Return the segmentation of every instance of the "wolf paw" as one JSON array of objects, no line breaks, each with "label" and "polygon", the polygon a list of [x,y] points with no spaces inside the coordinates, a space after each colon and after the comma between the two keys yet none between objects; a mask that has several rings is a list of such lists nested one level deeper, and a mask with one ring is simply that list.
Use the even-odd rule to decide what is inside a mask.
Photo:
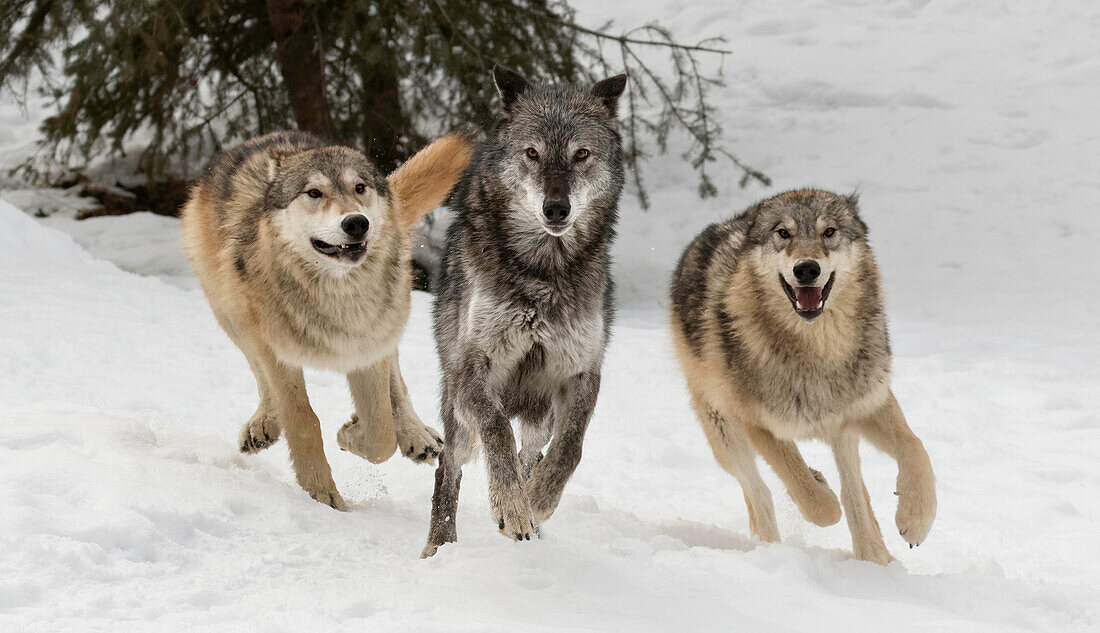
[{"label": "wolf paw", "polygon": [[895,520],[901,537],[912,547],[920,545],[926,539],[935,518],[937,504],[933,480],[929,478],[916,479],[902,476],[899,472],[897,493],[898,503]]},{"label": "wolf paw", "polygon": [[322,491],[310,492],[310,496],[319,502],[341,512],[347,511],[346,505],[340,494],[335,489],[327,491]]},{"label": "wolf paw", "polygon": [[272,445],[280,438],[281,428],[273,416],[258,410],[243,426],[239,434],[239,450],[243,453],[255,453]]},{"label": "wolf paw", "polygon": [[529,541],[536,532],[531,509],[527,496],[521,488],[517,487],[516,489],[504,494],[490,495],[490,504],[497,522],[499,533],[515,541]]},{"label": "wolf paw", "polygon": [[842,516],[841,506],[834,492],[828,484],[823,474],[816,470],[810,469],[812,475],[817,485],[816,490],[812,490],[812,494],[800,505],[800,509],[806,519],[818,526],[825,527],[836,524]]},{"label": "wolf paw", "polygon": [[527,483],[527,489],[533,518],[536,524],[540,524],[548,520],[555,511],[561,499],[561,492],[552,492],[544,477],[539,478],[539,471],[535,469]]},{"label": "wolf paw", "polygon": [[854,555],[857,559],[875,563],[884,566],[888,565],[895,560],[882,542],[877,543],[856,544],[853,549]]},{"label": "wolf paw", "polygon": [[429,542],[425,544],[420,555],[420,559],[426,559],[431,557],[435,555],[442,544],[438,543]]},{"label": "wolf paw", "polygon": [[415,463],[435,464],[436,459],[443,449],[443,440],[434,428],[421,424],[406,426],[396,428],[396,438],[399,451]]},{"label": "wolf paw", "polygon": [[350,418],[337,433],[337,443],[341,450],[350,452],[372,463],[377,464],[385,462],[393,455],[396,444],[391,436],[384,439],[372,436],[372,432],[377,431],[361,421],[358,415],[353,413]]},{"label": "wolf paw", "polygon": [[540,450],[534,450],[524,449],[519,452],[519,456],[522,472],[525,480],[530,478],[532,472],[536,466],[540,463],[544,456]]}]

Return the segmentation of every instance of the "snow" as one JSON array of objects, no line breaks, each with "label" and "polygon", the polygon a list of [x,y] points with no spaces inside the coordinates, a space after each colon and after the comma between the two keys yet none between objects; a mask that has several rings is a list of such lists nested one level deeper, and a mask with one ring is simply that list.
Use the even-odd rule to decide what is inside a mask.
[{"label": "snow", "polygon": [[[306,373],[336,481],[351,509],[340,514],[314,502],[296,486],[282,442],[255,457],[235,452],[236,432],[255,407],[255,388],[245,360],[218,328],[181,255],[173,219],[145,214],[75,221],[82,201],[71,192],[33,190],[11,178],[0,183],[0,298],[0,631],[370,630],[833,631],[1085,631],[1100,628],[1100,368],[1099,296],[1092,292],[1092,247],[1100,233],[1100,192],[1093,165],[1100,152],[1100,125],[1090,108],[1100,96],[1100,8],[1088,2],[1035,3],[820,0],[809,2],[641,2],[580,5],[582,23],[631,25],[656,17],[687,38],[726,34],[735,53],[723,62],[728,85],[715,94],[733,150],[775,179],[775,188],[736,189],[737,171],[721,166],[722,197],[697,200],[694,175],[674,151],[647,164],[653,209],[643,213],[631,196],[624,198],[616,269],[623,299],[583,460],[540,541],[515,545],[500,537],[489,519],[484,470],[467,466],[458,518],[459,541],[425,562],[416,559],[427,533],[433,472],[397,457],[377,467],[335,448],[335,433],[352,408],[343,379],[334,373]],[[887,544],[899,562],[885,568],[849,559],[850,541],[845,523],[822,529],[806,523],[766,467],[785,543],[767,546],[751,540],[738,483],[716,466],[690,410],[666,333],[663,295],[678,252],[699,229],[776,190],[806,185],[859,191],[886,284],[895,362],[894,391],[930,454],[938,477],[939,512],[928,541],[910,551],[893,531],[895,466],[865,445],[864,474]],[[437,363],[431,338],[428,296],[414,292],[413,315],[400,349],[416,411],[437,427]],[[23,112],[0,102],[0,156],[7,167],[30,146],[39,111]],[[832,459],[823,444],[803,443],[805,458],[837,486]]]}]

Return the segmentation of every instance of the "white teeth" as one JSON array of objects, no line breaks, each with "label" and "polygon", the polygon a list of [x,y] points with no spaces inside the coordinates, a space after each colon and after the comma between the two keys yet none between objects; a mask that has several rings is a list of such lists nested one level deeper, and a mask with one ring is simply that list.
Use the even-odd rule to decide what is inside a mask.
[{"label": "white teeth", "polygon": [[817,306],[817,309],[819,309],[823,308],[824,302],[824,300],[821,300]]},{"label": "white teeth", "polygon": [[799,310],[803,310],[805,309],[802,305],[797,299],[796,301],[796,305]]}]

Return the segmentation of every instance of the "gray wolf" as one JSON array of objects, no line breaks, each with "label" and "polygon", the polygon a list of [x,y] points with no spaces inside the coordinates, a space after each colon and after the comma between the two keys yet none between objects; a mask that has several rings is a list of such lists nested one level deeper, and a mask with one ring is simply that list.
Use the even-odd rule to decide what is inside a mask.
[{"label": "gray wolf", "polygon": [[[627,83],[625,74],[605,79],[586,91],[573,86],[531,85],[517,73],[498,67],[493,72],[504,111],[476,152],[451,201],[455,216],[448,230],[434,307],[434,328],[442,372],[441,414],[446,442],[436,475],[429,538],[421,556],[432,556],[441,544],[456,541],[455,516],[462,466],[476,456],[479,442],[485,457],[493,522],[508,539],[529,540],[537,525],[550,517],[581,458],[582,443],[599,391],[602,361],[613,316],[609,254],[623,181],[622,142],[616,127],[616,105]],[[522,446],[518,453],[510,419],[518,417]]]},{"label": "gray wolf", "polygon": [[194,184],[181,214],[184,248],[220,325],[246,356],[260,392],[258,408],[239,433],[239,449],[251,454],[269,446],[285,433],[297,481],[314,499],[340,510],[346,509],[324,454],[319,423],[307,397],[302,367],[330,368],[346,374],[358,416],[337,435],[340,446],[376,463],[387,460],[397,447],[416,461],[432,461],[442,447],[438,433],[421,423],[410,404],[398,364],[397,345],[408,318],[411,300],[411,226],[444,200],[467,164],[473,147],[464,137],[450,136],[438,139],[385,179],[360,151],[329,144],[301,132],[279,132],[248,141],[214,159]]},{"label": "gray wolf", "polygon": [[762,201],[729,221],[708,226],[685,250],[671,282],[671,324],[675,349],[686,378],[694,407],[717,462],[741,482],[753,535],[768,542],[780,540],[771,497],[755,466],[757,452],[777,473],[806,519],[820,526],[831,525],[841,518],[837,499],[820,473],[808,467],[792,440],[817,438],[830,444],[841,479],[841,499],[857,558],[887,565],[892,559],[871,509],[861,473],[858,446],[861,436],[898,461],[896,526],[910,548],[926,539],[937,509],[932,465],[919,438],[911,431],[889,386],[891,361],[879,275],[855,196],[839,196],[816,189],[786,192]]}]

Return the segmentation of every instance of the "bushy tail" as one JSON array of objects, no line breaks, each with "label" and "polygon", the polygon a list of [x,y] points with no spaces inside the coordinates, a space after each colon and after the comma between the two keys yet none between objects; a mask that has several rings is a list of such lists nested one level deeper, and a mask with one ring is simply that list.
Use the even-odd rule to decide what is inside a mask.
[{"label": "bushy tail", "polygon": [[397,209],[397,216],[405,229],[410,228],[424,216],[442,203],[459,180],[470,161],[474,146],[471,139],[464,135],[449,135],[440,138],[418,152],[389,176],[388,181]]}]

